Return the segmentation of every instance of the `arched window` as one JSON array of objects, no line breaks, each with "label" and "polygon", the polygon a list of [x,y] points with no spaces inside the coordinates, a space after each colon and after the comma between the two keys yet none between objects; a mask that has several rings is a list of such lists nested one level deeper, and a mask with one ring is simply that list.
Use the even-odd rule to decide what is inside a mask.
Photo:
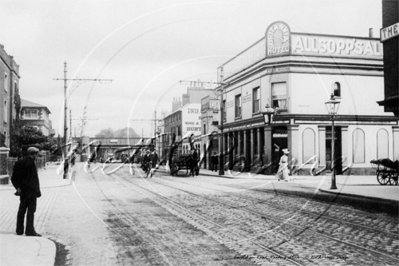
[{"label": "arched window", "polygon": [[353,154],[353,163],[365,163],[365,135],[363,130],[359,129],[355,129],[353,132],[352,148]]},{"label": "arched window", "polygon": [[333,85],[333,95],[336,97],[341,97],[341,86],[339,82],[335,82]]},{"label": "arched window", "polygon": [[387,130],[383,129],[380,129],[377,134],[377,159],[388,158],[389,158],[389,143],[388,134]]},{"label": "arched window", "polygon": [[316,144],[315,133],[313,129],[309,128],[308,128],[304,130],[302,136],[302,142],[303,148],[302,146],[303,155],[303,159],[302,157],[303,162],[305,162],[315,155],[316,155]]}]

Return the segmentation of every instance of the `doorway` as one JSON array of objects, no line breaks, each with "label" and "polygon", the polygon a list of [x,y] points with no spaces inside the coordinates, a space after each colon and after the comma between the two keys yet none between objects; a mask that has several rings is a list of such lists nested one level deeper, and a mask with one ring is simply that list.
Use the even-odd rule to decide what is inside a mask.
[{"label": "doorway", "polygon": [[[336,126],[334,127],[335,135],[334,142],[335,150],[334,148],[335,166],[336,174],[342,174],[342,132],[341,127]],[[332,161],[332,127],[330,127],[332,126],[326,127],[326,167],[327,169],[331,169]]]},{"label": "doorway", "polygon": [[277,173],[279,166],[280,157],[283,155],[282,149],[288,148],[288,136],[287,127],[285,126],[281,126],[277,127],[273,127],[272,130],[272,172],[273,174]]}]

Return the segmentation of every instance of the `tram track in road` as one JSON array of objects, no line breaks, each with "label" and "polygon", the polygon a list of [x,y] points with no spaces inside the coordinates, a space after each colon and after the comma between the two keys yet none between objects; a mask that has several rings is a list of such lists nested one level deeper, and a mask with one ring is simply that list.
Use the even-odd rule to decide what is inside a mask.
[{"label": "tram track in road", "polygon": [[[329,216],[331,204],[324,203],[320,202],[317,209],[323,210],[321,212],[317,213],[305,210],[302,207],[303,205],[308,203],[311,199],[307,199],[304,204],[297,204],[294,206],[290,206],[278,204],[269,201],[269,197],[268,199],[260,198],[267,193],[273,193],[273,196],[275,196],[275,192],[270,192],[262,190],[256,189],[249,189],[245,188],[235,189],[234,190],[238,191],[238,190],[251,192],[251,194],[241,195],[243,194],[237,195],[237,192],[217,189],[203,186],[197,182],[193,183],[185,182],[179,179],[180,180],[169,178],[168,181],[185,184],[186,185],[196,187],[200,187],[220,193],[232,195],[250,202],[255,202],[258,204],[265,204],[277,210],[285,209],[287,212],[286,216],[299,213],[311,216],[317,221],[322,219],[327,220],[334,222],[340,223],[344,223],[357,229],[363,229],[371,232],[395,236],[393,237],[399,238],[399,233],[397,233],[397,227],[395,231],[391,230],[383,230],[379,229],[378,225],[374,224],[370,226],[353,222],[348,220],[344,220],[337,218]],[[346,209],[352,213],[355,212],[359,217],[366,214],[365,212],[355,211],[351,209]],[[286,192],[284,196],[289,197],[293,199],[294,198]],[[294,200],[299,198],[297,195]],[[377,215],[372,215],[376,217]]]},{"label": "tram track in road", "polygon": [[[94,173],[89,174],[103,197],[114,210],[112,213],[118,218],[111,217],[104,222],[111,232],[115,233],[114,237],[116,241],[121,241],[125,243],[124,247],[129,246],[133,248],[125,249],[124,254],[118,258],[120,263],[123,265],[132,263],[138,259],[134,260],[133,259],[138,256],[132,253],[131,249],[137,248],[144,258],[148,265],[159,265],[159,263],[153,260],[160,260],[156,257],[162,258],[162,263],[165,265],[173,265],[161,250],[157,249],[153,243],[148,243],[148,239],[145,232],[136,224],[138,224],[134,216],[127,214],[130,212],[125,209],[121,209],[116,203],[114,195],[110,198],[105,188],[100,185]],[[158,256],[151,255],[145,247],[151,247]]]},{"label": "tram track in road", "polygon": [[[244,258],[250,259],[254,262],[261,265],[270,265],[271,263],[274,265],[311,265],[310,261],[300,261],[288,257],[284,254],[271,249],[253,240],[246,241],[246,245],[243,245],[239,240],[243,239],[247,237],[236,230],[226,232],[224,224],[217,223],[204,216],[200,215],[172,200],[151,188],[147,188],[136,183],[132,182],[132,178],[121,177],[117,175],[112,175],[120,182],[136,192],[147,194],[146,196],[176,216],[184,220],[198,229],[204,232],[222,244],[235,251]],[[256,251],[254,255],[252,251]]]},{"label": "tram track in road", "polygon": [[294,228],[302,234],[311,232],[314,236],[321,237],[328,240],[336,243],[340,243],[341,246],[346,245],[348,250],[358,249],[358,253],[365,255],[369,254],[373,254],[380,259],[382,256],[388,260],[388,264],[393,261],[398,262],[398,258],[393,257],[389,254],[381,252],[368,248],[359,245],[351,242],[341,240],[319,232],[314,230],[309,226],[296,226],[289,223],[284,223],[284,220],[278,219],[262,212],[247,209],[243,210],[241,206],[232,205],[225,202],[194,193],[183,189],[168,185],[159,180],[154,180],[154,179],[150,181],[153,185],[155,183],[164,186],[168,187],[172,189],[177,190],[208,201],[211,201],[217,204],[226,206],[229,209],[241,209],[242,211],[249,212],[259,217],[265,218],[273,221],[277,224],[283,224],[285,230],[290,230],[289,227]]},{"label": "tram track in road", "polygon": [[[302,228],[308,231],[311,231],[322,236],[327,237],[335,241],[341,242],[350,245],[367,250],[368,251],[377,255],[387,256],[392,259],[399,261],[399,257],[393,257],[389,254],[384,253],[385,250],[377,251],[374,250],[375,247],[380,248],[379,244],[374,247],[365,248],[355,243],[347,241],[344,241],[335,237],[332,237],[321,232],[316,230],[312,229],[312,226],[306,225],[299,225],[298,229]],[[260,212],[255,210],[249,209],[246,203],[246,210],[253,213],[261,216],[262,218],[265,217],[272,219],[277,222],[284,223],[285,221],[267,214],[264,212]],[[373,232],[377,232],[386,234],[390,234],[390,232],[383,231],[374,229],[369,227],[360,226],[356,224],[350,223],[345,222],[347,221],[342,221],[342,222],[350,225],[356,227],[361,227],[368,230]],[[223,204],[232,208],[243,208],[240,206],[235,206],[225,202],[217,201]],[[289,217],[291,223],[293,216],[290,217],[290,215],[296,212],[291,210],[286,214],[282,216]],[[165,184],[162,184],[188,193],[191,193],[197,196],[200,196],[196,194],[179,188],[173,187]],[[273,207],[277,212],[282,206],[276,206],[272,204],[267,204]],[[321,216],[308,212],[303,213],[316,217]],[[248,197],[241,196],[237,197],[240,199],[246,198],[252,201],[254,199]],[[346,234],[349,234],[352,230],[345,230]],[[181,182],[198,188],[198,185],[193,185]],[[215,191],[225,193],[227,193],[223,191],[214,189]],[[337,222],[337,219],[332,219],[326,218],[328,219]],[[213,198],[205,197],[206,199],[214,200]],[[395,234],[395,238],[397,239],[398,234]],[[342,238],[346,236],[341,234]],[[286,223],[293,226],[296,226],[292,224]],[[213,189],[211,188],[205,188],[208,189]],[[362,245],[365,243],[361,243]]]},{"label": "tram track in road", "polygon": [[[107,212],[113,215],[104,221],[112,233],[113,242],[119,249],[117,254],[119,264],[126,265],[208,265],[208,261],[196,261],[195,258],[199,258],[207,257],[212,266],[213,257],[218,256],[219,247],[224,247],[220,250],[224,256],[215,260],[221,260],[221,265],[226,260],[228,264],[233,266],[244,265],[254,265],[249,260],[239,259],[234,259],[232,251],[216,242],[208,241],[209,235],[201,241],[194,241],[187,246],[188,239],[180,238],[180,232],[185,233],[185,229],[193,232],[188,236],[205,235],[203,231],[194,229],[187,223],[176,215],[172,214],[168,211],[158,202],[153,201],[151,196],[141,189],[128,186],[124,183],[118,181],[114,174],[108,175],[90,175],[91,179],[95,182],[97,189],[102,196],[104,202],[111,207]],[[210,253],[201,254],[201,251],[193,251],[192,249],[196,247],[204,248],[200,246],[205,243],[209,246]],[[175,233],[170,233],[170,226],[176,226]],[[167,221],[159,224],[158,215]],[[114,184],[111,187],[109,182],[101,182],[105,180],[110,181]],[[188,259],[187,252],[193,256]],[[124,194],[124,197],[119,197],[120,192]],[[142,253],[146,258],[139,258]],[[133,249],[140,249],[139,253]],[[227,254],[231,255],[226,259]],[[137,208],[142,209],[137,212]]]}]

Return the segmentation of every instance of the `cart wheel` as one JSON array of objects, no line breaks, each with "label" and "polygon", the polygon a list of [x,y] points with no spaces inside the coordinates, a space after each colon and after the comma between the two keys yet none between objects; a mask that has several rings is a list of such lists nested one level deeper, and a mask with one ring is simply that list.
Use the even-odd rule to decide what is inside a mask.
[{"label": "cart wheel", "polygon": [[386,185],[389,181],[389,179],[390,179],[388,174],[386,173],[378,172],[377,174],[377,178],[378,182],[382,185]]},{"label": "cart wheel", "polygon": [[173,167],[173,175],[176,176],[178,175],[179,168],[178,168],[177,164],[174,164]]},{"label": "cart wheel", "polygon": [[389,181],[390,185],[398,185],[398,175],[392,175],[394,174],[390,175]]}]

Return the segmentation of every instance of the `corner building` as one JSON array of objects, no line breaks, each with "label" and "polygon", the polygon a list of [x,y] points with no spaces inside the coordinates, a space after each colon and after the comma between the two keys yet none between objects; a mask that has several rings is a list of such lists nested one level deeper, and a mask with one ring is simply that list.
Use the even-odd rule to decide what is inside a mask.
[{"label": "corner building", "polygon": [[[225,114],[223,127],[225,154],[225,160],[232,169],[241,168],[244,157],[246,171],[255,171],[259,166],[273,164],[264,172],[268,174],[276,172],[282,148],[290,149],[290,162],[298,168],[300,174],[309,174],[312,167],[318,171],[329,170],[331,165],[331,139],[335,137],[335,149],[336,167],[338,174],[349,170],[354,174],[370,174],[372,169],[369,160],[381,158],[399,159],[399,134],[398,119],[390,114],[384,113],[383,107],[377,105],[375,100],[384,98],[383,48],[378,38],[326,35],[291,32],[289,25],[279,21],[273,23],[267,28],[265,36],[248,48],[218,68],[219,81],[224,83],[223,104]],[[332,93],[341,104],[334,120],[335,124],[334,137],[332,133],[332,122],[325,105]],[[265,125],[262,112],[267,104],[277,110],[270,124]]]}]

